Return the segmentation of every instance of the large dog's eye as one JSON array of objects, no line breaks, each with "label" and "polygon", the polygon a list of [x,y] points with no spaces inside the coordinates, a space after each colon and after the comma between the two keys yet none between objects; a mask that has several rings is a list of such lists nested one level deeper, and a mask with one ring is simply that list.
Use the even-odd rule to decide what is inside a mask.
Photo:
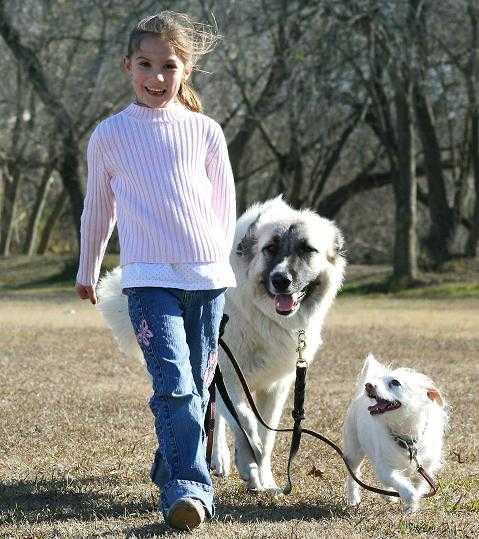
[{"label": "large dog's eye", "polygon": [[390,388],[395,387],[400,387],[401,385],[401,383],[396,379],[392,379],[388,384]]},{"label": "large dog's eye", "polygon": [[276,244],[272,243],[273,244],[269,244],[263,247],[262,252],[265,254],[273,256],[274,255],[278,252],[278,248]]},{"label": "large dog's eye", "polygon": [[312,253],[316,253],[319,251],[316,249],[307,242],[307,241],[304,240],[299,243],[299,250],[303,253],[308,253],[308,254]]},{"label": "large dog's eye", "polygon": [[277,253],[277,246],[274,244],[269,244],[265,246],[264,246],[262,250],[265,254],[273,255]]}]

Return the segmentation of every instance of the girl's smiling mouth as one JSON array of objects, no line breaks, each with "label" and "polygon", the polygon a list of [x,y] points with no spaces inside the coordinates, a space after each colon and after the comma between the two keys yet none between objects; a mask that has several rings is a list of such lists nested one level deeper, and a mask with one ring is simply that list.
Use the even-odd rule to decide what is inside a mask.
[{"label": "girl's smiling mouth", "polygon": [[155,89],[145,86],[145,90],[146,90],[148,94],[155,96],[161,96],[165,94],[166,93],[166,89]]}]

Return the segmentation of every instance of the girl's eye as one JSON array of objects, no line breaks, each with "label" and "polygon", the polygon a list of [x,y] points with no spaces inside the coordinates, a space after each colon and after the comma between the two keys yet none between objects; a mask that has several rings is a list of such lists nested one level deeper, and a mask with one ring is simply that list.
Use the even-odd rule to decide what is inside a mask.
[{"label": "girl's eye", "polygon": [[142,62],[141,61],[139,65],[143,67],[148,67],[150,66],[149,62],[143,62],[145,61]]},{"label": "girl's eye", "polygon": [[166,67],[169,69],[176,69],[176,65],[174,64],[168,64]]},{"label": "girl's eye", "polygon": [[401,385],[401,384],[397,379],[393,379],[388,383],[389,387],[400,387]]}]

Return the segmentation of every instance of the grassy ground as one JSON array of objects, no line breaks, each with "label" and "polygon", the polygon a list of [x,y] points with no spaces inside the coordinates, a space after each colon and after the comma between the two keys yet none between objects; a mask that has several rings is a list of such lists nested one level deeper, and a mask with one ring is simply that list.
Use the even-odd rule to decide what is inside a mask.
[{"label": "grassy ground", "polygon": [[[129,537],[182,536],[169,531],[156,511],[157,493],[147,474],[155,445],[151,415],[147,405],[149,385],[141,364],[119,358],[113,341],[94,308],[52,282],[32,287],[26,284],[12,292],[12,285],[0,291],[0,537]],[[440,477],[441,489],[439,495],[425,502],[422,512],[406,517],[398,505],[364,492],[362,506],[355,510],[347,509],[342,500],[342,484],[346,474],[336,456],[313,441],[305,438],[294,468],[295,487],[291,495],[279,498],[247,493],[236,473],[227,480],[215,480],[217,499],[217,517],[194,535],[209,538],[242,537],[249,538],[474,537],[479,527],[479,410],[476,402],[479,377],[479,296],[469,293],[470,297],[434,299],[345,295],[336,302],[324,332],[325,348],[309,371],[305,425],[337,440],[358,369],[368,351],[397,365],[413,366],[429,374],[444,391],[451,408],[451,420],[445,446],[445,465]],[[274,470],[279,483],[283,482],[289,440],[282,435],[275,449]],[[283,425],[289,424],[290,408],[285,411]],[[374,483],[370,473],[365,478]]]}]

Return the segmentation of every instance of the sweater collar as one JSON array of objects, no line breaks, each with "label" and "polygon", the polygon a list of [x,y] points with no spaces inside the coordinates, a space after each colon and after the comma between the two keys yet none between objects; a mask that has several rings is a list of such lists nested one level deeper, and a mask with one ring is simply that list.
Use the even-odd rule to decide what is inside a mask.
[{"label": "sweater collar", "polygon": [[173,103],[165,108],[151,108],[134,103],[132,103],[123,111],[130,116],[140,120],[167,123],[171,123],[182,119],[188,114],[188,110],[185,107],[178,103]]}]

